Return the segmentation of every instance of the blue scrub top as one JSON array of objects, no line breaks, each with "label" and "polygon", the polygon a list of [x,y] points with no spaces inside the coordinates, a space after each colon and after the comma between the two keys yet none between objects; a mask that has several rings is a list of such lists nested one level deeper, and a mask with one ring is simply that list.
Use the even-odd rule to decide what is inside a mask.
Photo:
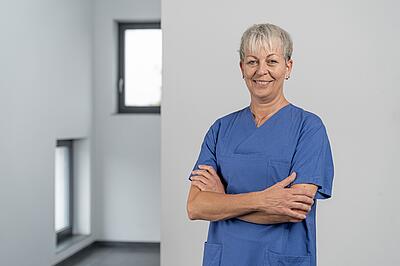
[{"label": "blue scrub top", "polygon": [[[224,116],[216,120],[209,129],[204,138],[199,156],[192,170],[198,169],[199,163],[213,166],[221,178],[228,194],[233,194],[264,190],[289,176],[294,170],[298,175],[292,184],[311,183],[318,186],[315,199],[327,199],[331,197],[334,169],[330,145],[325,126],[319,116],[289,103],[280,109],[257,129],[249,106]],[[210,222],[207,240],[204,244],[203,266],[316,266],[316,209],[317,201],[315,201],[305,220],[297,223],[259,224],[243,221],[236,218]]]}]

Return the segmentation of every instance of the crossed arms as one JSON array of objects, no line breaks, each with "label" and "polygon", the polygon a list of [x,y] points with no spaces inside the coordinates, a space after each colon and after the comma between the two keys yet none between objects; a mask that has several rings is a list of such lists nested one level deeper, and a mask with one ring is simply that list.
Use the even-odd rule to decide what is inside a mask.
[{"label": "crossed arms", "polygon": [[220,178],[212,166],[202,165],[199,170],[193,171],[192,180],[187,202],[187,211],[189,219],[194,220],[202,220],[215,221],[235,218],[245,221],[260,224],[272,224],[288,222],[300,222],[305,219],[314,201],[314,197],[318,187],[313,184],[296,184],[288,188],[285,187],[295,180],[297,174],[293,173],[283,180],[264,190],[238,194],[226,194]]}]

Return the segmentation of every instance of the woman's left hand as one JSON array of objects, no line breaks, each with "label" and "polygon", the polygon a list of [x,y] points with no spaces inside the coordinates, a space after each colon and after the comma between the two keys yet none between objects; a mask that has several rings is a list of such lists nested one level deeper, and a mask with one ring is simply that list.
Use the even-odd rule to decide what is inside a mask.
[{"label": "woman's left hand", "polygon": [[193,185],[197,187],[202,191],[207,191],[225,194],[225,190],[224,186],[221,181],[221,179],[213,167],[208,165],[199,165],[200,170],[196,170],[192,171],[193,176],[191,176],[192,184]]}]

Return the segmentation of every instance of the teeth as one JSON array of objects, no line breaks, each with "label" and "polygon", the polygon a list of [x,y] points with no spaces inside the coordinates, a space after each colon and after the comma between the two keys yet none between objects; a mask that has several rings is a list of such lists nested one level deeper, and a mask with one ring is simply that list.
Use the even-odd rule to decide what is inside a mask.
[{"label": "teeth", "polygon": [[269,83],[268,81],[260,81],[256,80],[255,82],[258,84],[263,85],[265,85]]}]

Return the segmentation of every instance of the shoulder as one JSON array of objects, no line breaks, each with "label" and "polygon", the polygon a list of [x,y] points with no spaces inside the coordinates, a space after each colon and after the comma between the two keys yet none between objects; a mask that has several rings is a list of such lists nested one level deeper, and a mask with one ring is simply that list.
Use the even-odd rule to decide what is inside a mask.
[{"label": "shoulder", "polygon": [[243,114],[247,107],[245,107],[227,114],[221,116],[216,119],[213,123],[210,128],[214,130],[218,130],[221,128],[226,128],[240,116],[243,115]]},{"label": "shoulder", "polygon": [[321,117],[312,111],[306,110],[303,108],[292,104],[292,121],[298,123],[298,125],[303,131],[306,130],[317,130],[321,128],[325,128],[324,123]]}]

